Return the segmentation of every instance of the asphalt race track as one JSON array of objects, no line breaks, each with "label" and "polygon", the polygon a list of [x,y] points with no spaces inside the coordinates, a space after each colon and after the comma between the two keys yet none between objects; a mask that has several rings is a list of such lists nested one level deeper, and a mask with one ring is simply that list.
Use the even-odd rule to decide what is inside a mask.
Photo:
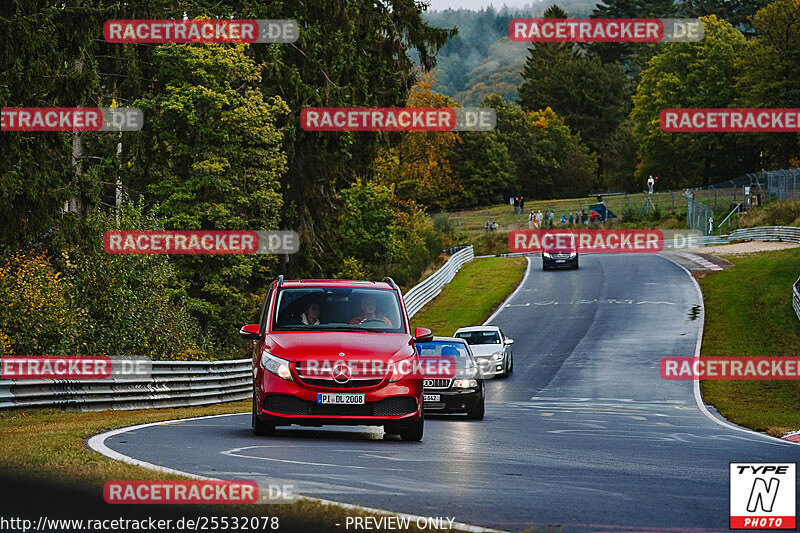
[{"label": "asphalt race track", "polygon": [[144,428],[107,438],[106,445],[115,451],[140,460],[194,474],[223,479],[252,479],[262,484],[290,482],[304,495],[419,515],[454,517],[456,521],[508,530],[563,524],[566,531],[651,531],[728,530],[728,463],[744,461],[799,461],[800,446],[727,427],[710,419],[696,404],[691,381],[664,381],[659,377],[658,360],[667,355],[694,355],[701,322],[699,294],[685,272],[663,257],[647,255],[583,255],[580,271],[541,271],[540,259],[534,257],[525,283],[493,320],[514,340],[515,369],[510,379],[487,382],[487,413],[484,421],[427,417],[423,443],[408,443],[384,438],[381,428],[342,427],[279,429],[275,438],[256,438],[250,432],[250,414],[217,417]]}]

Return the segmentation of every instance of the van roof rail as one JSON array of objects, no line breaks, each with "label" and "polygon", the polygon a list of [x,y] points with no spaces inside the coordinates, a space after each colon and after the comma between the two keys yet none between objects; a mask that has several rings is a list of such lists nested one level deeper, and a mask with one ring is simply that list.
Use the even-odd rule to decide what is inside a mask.
[{"label": "van roof rail", "polygon": [[282,274],[278,276],[277,284],[277,288],[279,288],[281,287],[284,280],[284,275]]},{"label": "van roof rail", "polygon": [[395,289],[399,291],[400,290],[399,288],[392,278],[387,276],[388,277],[383,278],[383,280],[381,281],[385,282],[389,284]]}]

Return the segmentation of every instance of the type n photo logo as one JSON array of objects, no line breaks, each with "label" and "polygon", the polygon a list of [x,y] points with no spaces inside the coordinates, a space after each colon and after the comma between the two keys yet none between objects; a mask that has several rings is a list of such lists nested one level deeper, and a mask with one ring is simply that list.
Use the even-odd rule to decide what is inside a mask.
[{"label": "type n photo logo", "polygon": [[730,463],[730,529],[796,529],[796,463]]}]

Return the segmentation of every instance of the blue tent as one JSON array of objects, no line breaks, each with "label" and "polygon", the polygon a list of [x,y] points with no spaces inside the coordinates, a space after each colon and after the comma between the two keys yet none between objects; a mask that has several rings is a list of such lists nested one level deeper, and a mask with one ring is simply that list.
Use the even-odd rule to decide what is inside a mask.
[{"label": "blue tent", "polygon": [[599,202],[599,204],[590,205],[589,208],[590,211],[596,211],[600,217],[604,220],[608,220],[618,217],[603,204]]}]

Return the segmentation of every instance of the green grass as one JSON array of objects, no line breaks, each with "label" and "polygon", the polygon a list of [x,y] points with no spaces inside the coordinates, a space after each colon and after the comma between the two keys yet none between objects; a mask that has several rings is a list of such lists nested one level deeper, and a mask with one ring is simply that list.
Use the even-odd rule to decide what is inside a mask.
[{"label": "green grass", "polygon": [[[792,285],[800,275],[800,248],[780,251],[727,257],[734,265],[733,269],[708,274],[699,281],[704,295],[706,317],[701,356],[733,355],[752,356],[800,356],[800,323],[792,307]],[[703,381],[701,385],[706,402],[716,407],[723,416],[740,425],[777,435],[800,429],[800,381]]]},{"label": "green grass", "polygon": [[527,263],[524,258],[515,258],[493,258],[477,259],[463,266],[455,277],[434,300],[417,313],[412,320],[413,327],[427,327],[440,336],[451,336],[458,327],[482,324],[518,285],[524,274]]},{"label": "green grass", "polygon": [[734,227],[740,227],[773,226],[773,225],[786,226],[800,226],[800,200],[786,201],[778,201],[773,199],[766,202],[761,206],[739,216],[735,223]]},{"label": "green grass", "polygon": [[[250,410],[251,400],[203,407],[132,411],[109,411],[85,413],[52,409],[17,411],[0,411],[0,465],[5,475],[48,484],[57,484],[102,495],[104,483],[109,480],[160,480],[183,479],[179,476],[164,474],[110,459],[86,448],[85,441],[88,437],[111,429],[150,422],[207,415],[246,412]],[[296,503],[271,505],[224,505],[194,506],[199,516],[279,516],[281,530],[294,531],[342,531],[335,523],[344,524],[347,516],[377,516],[373,514],[299,499]],[[386,507],[393,507],[395,503],[388,499]],[[421,531],[414,526],[412,521],[411,531]]]}]

